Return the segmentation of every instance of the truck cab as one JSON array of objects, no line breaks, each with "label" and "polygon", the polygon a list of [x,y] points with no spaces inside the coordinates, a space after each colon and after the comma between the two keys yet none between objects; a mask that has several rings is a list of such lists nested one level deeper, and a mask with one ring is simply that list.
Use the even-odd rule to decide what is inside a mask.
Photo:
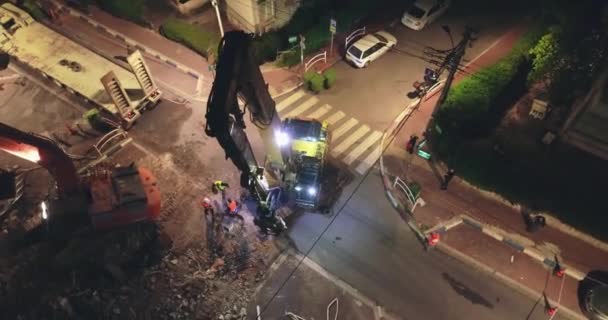
[{"label": "truck cab", "polygon": [[322,176],[324,165],[325,157],[328,145],[328,123],[315,120],[292,118],[294,119],[286,119],[283,123],[283,131],[289,139],[289,146],[287,162],[293,177],[291,182],[295,196],[295,202],[297,206],[308,208],[313,208],[317,207],[322,185]]}]

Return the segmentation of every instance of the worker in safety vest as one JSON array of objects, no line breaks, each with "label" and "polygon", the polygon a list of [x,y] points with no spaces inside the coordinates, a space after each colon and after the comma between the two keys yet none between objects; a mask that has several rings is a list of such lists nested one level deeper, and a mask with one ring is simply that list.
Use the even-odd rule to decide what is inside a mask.
[{"label": "worker in safety vest", "polygon": [[229,186],[228,183],[224,182],[220,180],[217,180],[213,183],[212,187],[212,191],[215,193],[220,192],[224,193],[226,188],[230,187]]},{"label": "worker in safety vest", "polygon": [[212,204],[210,199],[208,197],[204,197],[201,203],[202,206],[204,210],[204,214],[206,215],[210,214],[213,215],[214,213],[214,208]]},{"label": "worker in safety vest", "polygon": [[226,203],[227,205],[227,213],[230,215],[237,215],[238,205],[237,201],[233,200],[234,199],[229,198]]}]

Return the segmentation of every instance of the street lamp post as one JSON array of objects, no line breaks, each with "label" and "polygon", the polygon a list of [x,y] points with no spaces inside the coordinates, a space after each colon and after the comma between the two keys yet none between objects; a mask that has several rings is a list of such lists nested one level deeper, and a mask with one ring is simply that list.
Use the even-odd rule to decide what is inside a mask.
[{"label": "street lamp post", "polygon": [[213,0],[211,1],[216,13],[219,27],[221,36],[223,39],[224,33],[223,26],[219,9],[218,0]]},{"label": "street lamp post", "polygon": [[303,74],[305,69],[304,64],[304,59],[305,41],[306,40],[305,37],[302,35],[300,35],[300,53],[302,69],[303,71],[302,70]]}]

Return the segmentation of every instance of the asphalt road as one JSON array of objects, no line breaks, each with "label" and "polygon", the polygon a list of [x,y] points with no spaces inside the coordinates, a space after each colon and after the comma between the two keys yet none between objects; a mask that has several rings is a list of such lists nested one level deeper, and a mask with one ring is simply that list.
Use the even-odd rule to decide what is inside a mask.
[{"label": "asphalt road", "polygon": [[[309,257],[329,272],[347,283],[400,319],[530,319],[546,319],[542,305],[504,285],[490,276],[438,251],[425,251],[413,234],[391,206],[385,197],[381,180],[375,169],[370,175],[358,179],[346,190],[340,202],[331,216],[307,213],[289,217],[290,227],[288,237],[296,249],[303,253],[308,252],[328,224],[334,220],[310,252]],[[341,207],[348,198],[347,204]],[[563,319],[559,316],[553,319]]]}]

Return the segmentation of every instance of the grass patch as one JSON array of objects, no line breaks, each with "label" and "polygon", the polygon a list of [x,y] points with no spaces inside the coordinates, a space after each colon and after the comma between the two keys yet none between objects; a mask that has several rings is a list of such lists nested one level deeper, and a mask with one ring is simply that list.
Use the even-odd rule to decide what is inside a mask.
[{"label": "grass patch", "polygon": [[219,35],[205,30],[197,26],[191,24],[186,21],[180,19],[172,18],[163,23],[160,30],[165,37],[185,45],[208,59],[212,56],[217,57],[218,44],[220,40]]}]

